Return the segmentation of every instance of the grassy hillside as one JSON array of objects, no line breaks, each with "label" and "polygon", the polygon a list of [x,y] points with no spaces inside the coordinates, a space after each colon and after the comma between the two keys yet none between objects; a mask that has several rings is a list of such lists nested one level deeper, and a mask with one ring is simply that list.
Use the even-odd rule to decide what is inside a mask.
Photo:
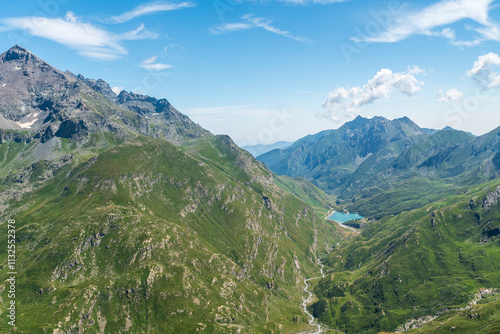
[{"label": "grassy hillside", "polygon": [[326,214],[331,209],[335,202],[335,198],[333,195],[329,195],[305,179],[303,178],[292,178],[283,174],[282,176],[275,176],[275,181],[278,186],[290,193],[296,196],[312,207],[320,214]]},{"label": "grassy hillside", "polygon": [[408,330],[406,333],[413,334],[422,334],[429,333],[442,334],[450,332],[464,334],[474,333],[495,334],[499,332],[500,324],[500,306],[499,295],[496,294],[490,297],[486,296],[476,304],[462,310],[453,310],[446,312],[420,327]]},{"label": "grassy hillside", "polygon": [[[11,209],[1,218],[14,218],[17,222],[16,240],[18,264],[17,286],[18,330],[27,333],[88,332],[109,333],[163,333],[204,331],[218,333],[244,332],[248,333],[295,332],[310,328],[300,307],[303,291],[297,288],[305,277],[317,275],[316,258],[339,241],[327,223],[317,218],[310,207],[274,184],[270,173],[226,137],[220,136],[197,141],[182,150],[163,140],[141,137],[114,147],[75,167],[67,166],[59,171],[50,183],[19,201],[10,201]],[[5,283],[6,253],[1,253],[2,272],[0,280]],[[6,309],[7,294],[2,286],[2,312]],[[1,238],[0,247],[7,248],[6,238]],[[8,331],[8,326],[2,322],[0,332]]]},{"label": "grassy hillside", "polygon": [[451,197],[416,210],[386,217],[375,223],[370,224],[358,237],[352,238],[328,255],[325,261],[328,274],[314,289],[320,300],[312,307],[319,319],[334,328],[350,333],[376,333],[380,331],[393,331],[399,326],[412,319],[466,306],[480,288],[500,288],[500,213],[498,201],[500,197],[500,179],[474,187],[462,195]]}]

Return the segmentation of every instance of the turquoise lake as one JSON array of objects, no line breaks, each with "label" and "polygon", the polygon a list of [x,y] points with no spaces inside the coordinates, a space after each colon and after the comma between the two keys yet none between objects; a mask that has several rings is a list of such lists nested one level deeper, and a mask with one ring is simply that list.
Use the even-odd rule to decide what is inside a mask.
[{"label": "turquoise lake", "polygon": [[363,217],[358,214],[353,214],[351,213],[347,214],[340,212],[335,212],[330,216],[327,218],[341,223],[344,223],[351,220],[357,220],[365,218]]}]

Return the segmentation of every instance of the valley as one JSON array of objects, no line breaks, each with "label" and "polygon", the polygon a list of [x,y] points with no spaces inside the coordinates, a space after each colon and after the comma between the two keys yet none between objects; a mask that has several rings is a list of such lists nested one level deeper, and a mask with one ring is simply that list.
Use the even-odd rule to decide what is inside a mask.
[{"label": "valley", "polygon": [[[407,117],[391,120],[380,117],[369,119],[358,116],[355,120],[346,123],[337,130],[329,130],[300,139],[288,147],[271,151],[257,157],[276,173],[293,177],[303,177],[333,197],[340,213],[332,218],[351,232],[323,259],[325,276],[313,287],[317,298],[309,308],[316,318],[328,327],[345,333],[414,332],[453,332],[468,333],[475,326],[484,326],[484,333],[498,332],[497,313],[475,313],[464,321],[463,314],[472,307],[487,312],[496,306],[495,298],[485,299],[485,306],[476,307],[475,302],[479,291],[499,288],[499,236],[498,196],[500,168],[496,161],[500,146],[499,128],[478,137],[448,127],[442,130],[421,129]],[[346,212],[360,212],[362,216],[341,214],[342,209]],[[368,222],[355,222],[363,216]]]},{"label": "valley", "polygon": [[[485,334],[499,331],[498,292],[500,285],[500,127],[479,137],[454,129],[431,130],[422,128],[408,118],[358,117],[335,130],[328,130],[290,142],[253,147],[256,158],[236,144],[229,135],[214,135],[174,108],[169,101],[123,90],[117,95],[106,82],[58,70],[17,44],[0,56],[0,88],[0,114],[0,202],[2,227],[15,218],[17,313],[16,331],[27,333],[347,333],[411,332],[418,333],[466,332],[479,327]],[[0,311],[4,316],[8,306],[7,253],[0,252]],[[11,325],[1,322],[0,331],[9,333]],[[8,238],[0,239],[0,249],[8,249]]]}]

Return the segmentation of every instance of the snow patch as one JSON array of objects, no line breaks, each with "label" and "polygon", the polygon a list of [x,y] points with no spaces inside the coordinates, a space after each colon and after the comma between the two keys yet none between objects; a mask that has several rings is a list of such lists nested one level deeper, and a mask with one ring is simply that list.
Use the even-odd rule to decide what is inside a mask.
[{"label": "snow patch", "polygon": [[14,69],[14,70],[19,71],[17,70],[21,70],[21,67],[19,67],[15,66]]},{"label": "snow patch", "polygon": [[26,116],[24,119],[34,117],[34,119],[30,121],[21,123],[22,122],[15,122],[22,128],[31,128],[34,123],[39,120],[38,119],[37,116],[41,113],[39,112],[35,113],[33,113]]},{"label": "snow patch", "polygon": [[32,126],[38,119],[34,119],[33,121],[27,122],[26,123],[16,122],[16,124],[17,124],[22,128],[31,128]]},{"label": "snow patch", "polygon": [[4,87],[8,84],[5,83],[1,86]]}]

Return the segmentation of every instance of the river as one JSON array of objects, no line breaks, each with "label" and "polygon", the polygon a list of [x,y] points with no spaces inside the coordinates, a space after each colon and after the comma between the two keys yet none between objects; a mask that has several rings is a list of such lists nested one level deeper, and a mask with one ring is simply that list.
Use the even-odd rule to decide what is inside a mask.
[{"label": "river", "polygon": [[307,334],[318,334],[322,333],[322,326],[318,323],[314,317],[307,309],[307,303],[311,300],[313,296],[312,292],[308,290],[309,286],[308,280],[309,281],[326,277],[325,276],[323,270],[324,266],[325,265],[321,264],[321,269],[320,271],[322,276],[315,277],[307,279],[304,279],[305,286],[304,290],[308,295],[308,297],[304,300],[302,304],[304,311],[307,315],[309,319],[309,324],[316,327],[317,329],[313,332]]}]

